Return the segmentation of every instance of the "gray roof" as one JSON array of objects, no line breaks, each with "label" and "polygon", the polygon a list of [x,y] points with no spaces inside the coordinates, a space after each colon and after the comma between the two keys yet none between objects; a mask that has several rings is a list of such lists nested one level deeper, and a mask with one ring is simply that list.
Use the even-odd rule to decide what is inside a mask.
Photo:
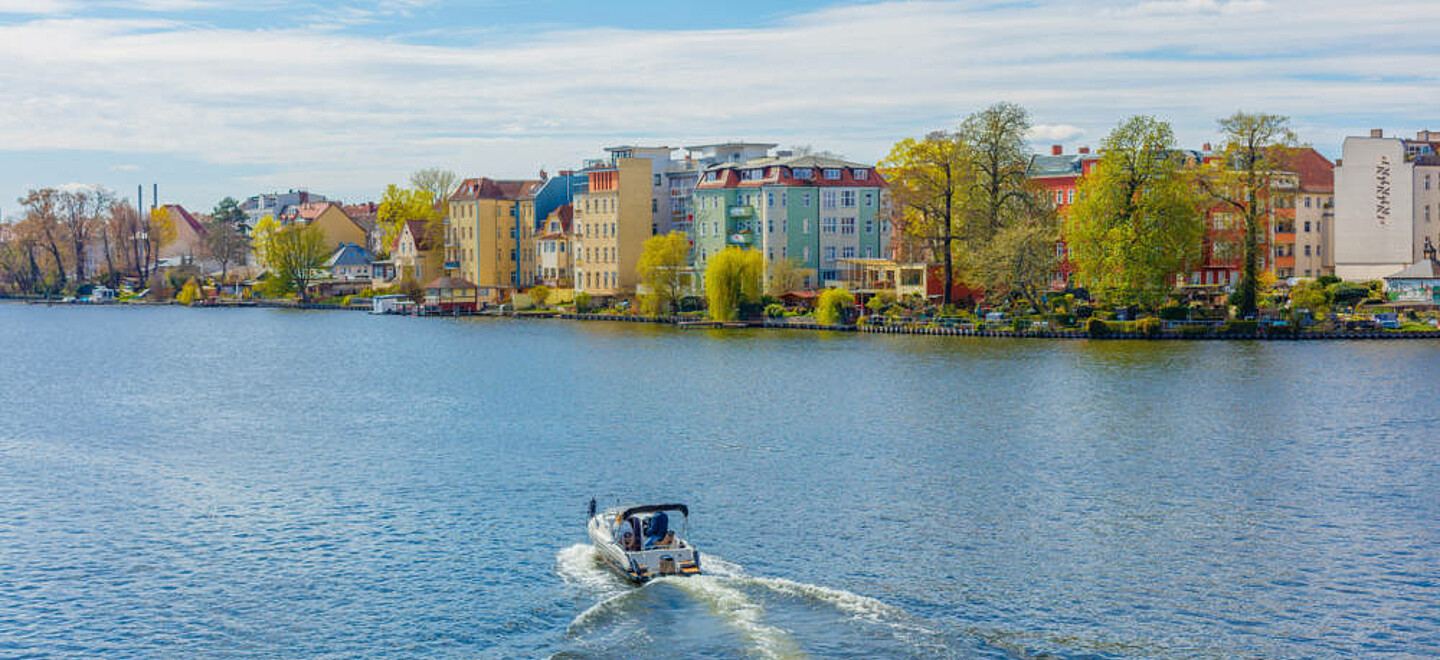
[{"label": "gray roof", "polygon": [[1440,279],[1440,262],[1435,259],[1423,259],[1394,274],[1386,277],[1383,279]]},{"label": "gray roof", "polygon": [[369,265],[373,259],[369,251],[362,247],[351,243],[341,243],[325,264],[325,268],[333,268],[337,266],[350,266]]},{"label": "gray roof", "polygon": [[741,163],[721,163],[707,167],[706,170],[739,169],[748,169],[779,165],[779,166],[823,169],[828,168],[849,168],[872,169],[873,165],[858,163],[830,157],[814,155],[775,157],[768,157],[752,159]]}]

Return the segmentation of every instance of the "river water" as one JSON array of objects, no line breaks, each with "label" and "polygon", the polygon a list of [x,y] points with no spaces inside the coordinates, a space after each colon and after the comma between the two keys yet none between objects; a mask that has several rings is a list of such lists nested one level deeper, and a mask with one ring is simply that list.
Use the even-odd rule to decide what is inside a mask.
[{"label": "river water", "polygon": [[[1440,656],[1440,342],[1101,342],[854,335],[789,331],[686,331],[640,324],[378,317],[345,312],[0,306],[0,657],[846,658],[1431,658]],[[584,541],[584,507],[593,494],[601,503],[681,501],[691,505],[690,538],[704,552],[706,576],[629,587],[604,569]]]}]

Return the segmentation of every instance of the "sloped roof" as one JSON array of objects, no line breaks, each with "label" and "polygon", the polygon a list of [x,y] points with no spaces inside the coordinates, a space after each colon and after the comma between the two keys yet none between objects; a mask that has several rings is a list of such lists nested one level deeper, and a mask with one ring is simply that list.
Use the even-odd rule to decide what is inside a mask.
[{"label": "sloped roof", "polygon": [[426,229],[426,222],[422,220],[410,220],[406,222],[406,226],[416,244],[417,249],[424,251],[432,249]]},{"label": "sloped roof", "polygon": [[204,226],[191,214],[181,206],[176,204],[167,204],[162,207],[173,217],[177,217],[187,223],[195,233],[201,236],[205,236],[208,232]]},{"label": "sloped roof", "polygon": [[367,265],[371,263],[372,257],[368,250],[355,244],[342,242],[325,264],[326,269],[338,266],[346,266]]},{"label": "sloped roof", "polygon": [[1334,163],[1312,148],[1307,147],[1295,151],[1294,155],[1289,159],[1288,168],[1298,174],[1300,181],[1300,189],[1305,192],[1328,193],[1334,193]]},{"label": "sloped roof", "polygon": [[1394,274],[1386,277],[1383,279],[1440,279],[1440,262],[1435,259],[1423,259]]},{"label": "sloped roof", "polygon": [[485,177],[464,179],[451,197],[450,201],[467,201],[481,199],[492,199],[519,200],[534,186],[543,182],[536,180],[496,180]]}]

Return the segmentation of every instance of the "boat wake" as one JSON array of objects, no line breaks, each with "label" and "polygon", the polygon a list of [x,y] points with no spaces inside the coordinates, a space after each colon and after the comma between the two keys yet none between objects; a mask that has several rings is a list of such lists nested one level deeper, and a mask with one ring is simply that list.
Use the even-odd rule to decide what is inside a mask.
[{"label": "boat wake", "polygon": [[567,640],[574,645],[563,657],[633,657],[652,652],[678,656],[793,658],[854,653],[898,657],[942,657],[953,655],[943,637],[901,609],[852,592],[785,579],[748,575],[741,566],[710,554],[703,555],[703,576],[659,578],[635,588],[608,569],[591,546],[580,544],[559,551],[556,573],[582,596],[598,599],[573,619],[567,628]]}]

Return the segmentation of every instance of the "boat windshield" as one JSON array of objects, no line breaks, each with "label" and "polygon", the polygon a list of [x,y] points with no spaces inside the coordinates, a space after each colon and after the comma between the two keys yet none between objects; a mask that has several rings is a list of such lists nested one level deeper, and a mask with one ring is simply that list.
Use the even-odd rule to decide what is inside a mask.
[{"label": "boat windshield", "polygon": [[629,511],[623,512],[617,516],[612,529],[613,538],[627,551],[637,551],[653,549],[670,549],[687,547],[684,540],[686,528],[688,524],[688,516],[678,510],[660,510],[635,513]]}]

